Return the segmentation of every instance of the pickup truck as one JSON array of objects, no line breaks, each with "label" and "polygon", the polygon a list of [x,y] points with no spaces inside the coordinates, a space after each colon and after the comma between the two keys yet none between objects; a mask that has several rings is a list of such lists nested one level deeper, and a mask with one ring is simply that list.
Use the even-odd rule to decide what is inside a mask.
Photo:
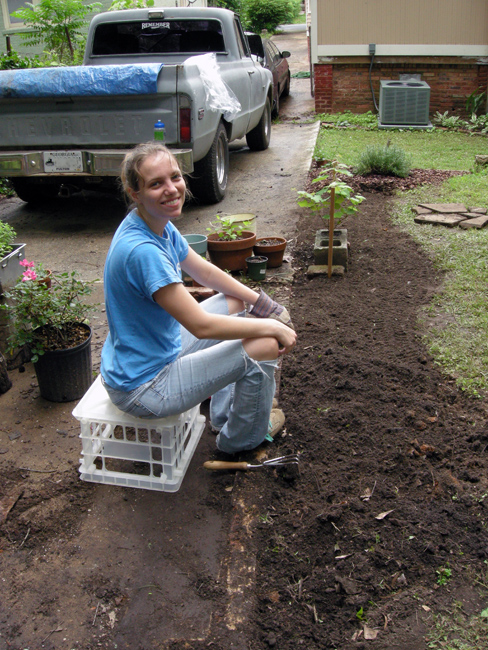
[{"label": "pickup truck", "polygon": [[154,124],[159,120],[165,124],[165,143],[176,155],[184,172],[190,173],[190,189],[197,200],[203,203],[217,203],[224,197],[228,180],[229,142],[245,137],[250,150],[265,150],[270,143],[273,82],[270,71],[262,67],[251,54],[248,42],[237,15],[226,9],[193,7],[177,8],[152,8],[99,13],[90,23],[83,66],[0,71],[0,175],[10,179],[18,196],[26,202],[36,202],[88,188],[106,190],[114,186],[124,154],[137,144],[154,139]]}]

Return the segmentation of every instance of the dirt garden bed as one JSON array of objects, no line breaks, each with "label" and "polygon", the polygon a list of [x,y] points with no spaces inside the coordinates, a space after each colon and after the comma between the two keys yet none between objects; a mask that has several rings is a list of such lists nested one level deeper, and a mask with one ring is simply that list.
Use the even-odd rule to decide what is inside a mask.
[{"label": "dirt garden bed", "polygon": [[[382,192],[368,192],[359,215],[346,221],[351,248],[349,268],[345,277],[307,279],[306,270],[312,259],[312,237],[322,222],[315,218],[301,217],[294,259],[296,274],[290,297],[291,312],[300,337],[295,353],[283,360],[280,402],[287,415],[286,432],[273,443],[272,454],[301,453],[299,471],[289,468],[262,472],[215,475],[204,506],[225,513],[240,500],[248,504],[252,517],[245,543],[255,559],[255,582],[249,602],[249,621],[233,630],[225,626],[222,613],[228,600],[224,588],[208,577],[198,580],[199,598],[212,603],[215,613],[209,633],[202,640],[180,640],[163,646],[171,649],[308,650],[426,650],[426,633],[434,627],[435,615],[449,613],[467,617],[488,607],[486,584],[488,552],[488,441],[486,401],[469,399],[432,363],[422,344],[417,326],[418,311],[438,291],[442,280],[422,251],[387,219],[391,199]],[[0,611],[0,648],[67,649],[55,627],[47,639],[32,638],[31,646],[19,645],[23,627],[33,625],[26,615],[30,583],[41,566],[47,548],[67,548],[79,518],[87,517],[92,504],[91,487],[78,481],[74,465],[70,472],[44,477],[36,492],[31,487],[0,529],[0,560],[4,579],[18,583],[17,597]],[[115,573],[117,559],[108,554],[97,558],[91,581],[81,585],[122,620],[127,594],[121,583],[111,584],[107,564]],[[102,633],[72,647],[82,650],[125,648],[147,650],[135,624],[131,643],[116,642],[117,627],[106,624]],[[1,488],[11,494],[21,490],[26,475],[19,456],[16,463],[3,463]],[[55,582],[46,584],[42,607],[35,616],[48,616],[63,608]],[[60,443],[71,449],[78,443],[68,421],[57,425]],[[23,512],[36,505],[37,516],[27,525]],[[87,631],[102,609],[86,616]],[[34,387],[27,381],[24,390],[27,405]],[[188,547],[186,562],[190,568],[194,562],[194,550]],[[81,550],[72,546],[73,561]],[[127,543],[120,537],[119,549]]]}]

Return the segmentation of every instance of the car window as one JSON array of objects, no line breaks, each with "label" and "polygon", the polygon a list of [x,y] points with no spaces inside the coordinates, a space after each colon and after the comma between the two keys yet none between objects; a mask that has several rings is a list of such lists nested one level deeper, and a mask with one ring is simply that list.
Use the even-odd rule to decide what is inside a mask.
[{"label": "car window", "polygon": [[250,57],[250,53],[247,41],[244,36],[240,22],[236,19],[234,22],[234,27],[236,36],[236,40],[238,45],[239,51],[241,57]]},{"label": "car window", "polygon": [[267,44],[271,58],[275,61],[280,58],[279,57],[280,55],[279,51],[276,46],[272,41],[268,41]]},{"label": "car window", "polygon": [[114,55],[164,53],[198,54],[210,52],[226,52],[221,23],[217,20],[140,20],[120,23],[102,23],[97,26],[94,37],[93,50],[93,55]]}]

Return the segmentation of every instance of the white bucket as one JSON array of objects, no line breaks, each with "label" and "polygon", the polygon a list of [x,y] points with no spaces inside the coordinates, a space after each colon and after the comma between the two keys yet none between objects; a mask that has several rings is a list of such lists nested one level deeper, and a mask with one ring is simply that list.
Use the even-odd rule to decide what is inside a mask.
[{"label": "white bucket", "polygon": [[[233,215],[225,216],[225,218],[233,223],[243,227],[247,231],[252,232],[256,234],[256,215],[248,213],[241,214],[237,214]],[[244,222],[250,222],[248,226],[244,226]]]}]

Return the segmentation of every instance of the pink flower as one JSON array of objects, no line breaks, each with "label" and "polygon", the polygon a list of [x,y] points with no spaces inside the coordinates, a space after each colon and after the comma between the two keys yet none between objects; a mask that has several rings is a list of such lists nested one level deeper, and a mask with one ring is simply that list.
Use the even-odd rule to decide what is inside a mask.
[{"label": "pink flower", "polygon": [[22,282],[24,282],[37,279],[37,274],[33,271],[29,269],[27,269],[27,270],[23,272]]},{"label": "pink flower", "polygon": [[19,264],[25,267],[32,268],[36,265],[34,264],[36,263],[28,261],[27,259],[24,259],[20,261]]}]

